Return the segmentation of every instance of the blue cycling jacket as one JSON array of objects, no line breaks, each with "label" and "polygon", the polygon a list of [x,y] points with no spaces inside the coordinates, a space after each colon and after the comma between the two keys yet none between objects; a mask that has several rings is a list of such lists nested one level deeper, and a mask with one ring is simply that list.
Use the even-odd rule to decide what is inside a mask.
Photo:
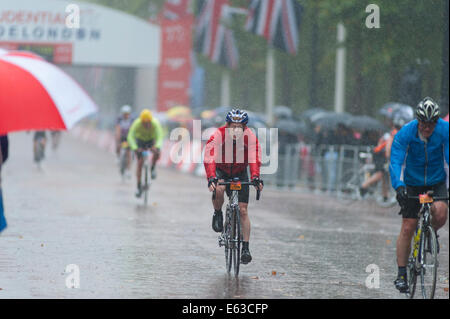
[{"label": "blue cycling jacket", "polygon": [[433,132],[426,143],[419,138],[418,131],[418,121],[414,120],[406,125],[395,135],[391,150],[390,164],[389,168],[391,179],[392,187],[396,189],[401,186],[428,186],[437,184],[446,181],[447,175],[445,168],[445,163],[449,164],[449,123],[441,119],[439,119]]}]

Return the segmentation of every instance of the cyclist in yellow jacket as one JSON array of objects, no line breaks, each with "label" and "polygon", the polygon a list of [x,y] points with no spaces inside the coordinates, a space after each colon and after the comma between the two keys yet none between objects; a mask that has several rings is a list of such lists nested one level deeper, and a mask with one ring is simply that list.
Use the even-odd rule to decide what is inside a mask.
[{"label": "cyclist in yellow jacket", "polygon": [[156,173],[155,166],[157,161],[160,157],[160,151],[163,141],[164,136],[162,127],[158,120],[152,116],[152,113],[145,108],[141,113],[139,118],[134,121],[129,130],[127,138],[131,150],[135,152],[138,161],[137,168],[137,188],[136,197],[140,197],[142,193],[141,179],[141,175],[143,164],[142,152],[148,149],[152,151],[153,155],[151,169],[151,175],[152,179],[156,179]]}]

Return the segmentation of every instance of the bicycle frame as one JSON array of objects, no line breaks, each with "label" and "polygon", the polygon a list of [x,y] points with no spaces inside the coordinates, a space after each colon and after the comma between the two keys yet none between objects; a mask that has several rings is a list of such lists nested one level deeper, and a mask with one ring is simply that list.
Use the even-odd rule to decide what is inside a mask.
[{"label": "bicycle frame", "polygon": [[418,216],[419,218],[416,232],[413,239],[413,251],[414,263],[416,271],[420,271],[423,266],[424,252],[424,240],[422,240],[423,236],[422,236],[425,231],[430,224],[430,214],[431,204],[424,204],[421,208]]},{"label": "bicycle frame", "polygon": [[[431,205],[429,204],[423,204],[419,212],[418,217],[418,223],[416,231],[413,238],[412,245],[412,250],[408,262],[409,278],[407,298],[411,298],[412,299],[415,293],[417,282],[417,277],[421,276],[421,272],[424,267],[424,260],[425,242],[423,234],[425,233],[428,226],[429,226],[429,222]],[[422,292],[423,298],[425,298],[425,293],[423,289]],[[423,278],[421,281],[423,282]]]}]

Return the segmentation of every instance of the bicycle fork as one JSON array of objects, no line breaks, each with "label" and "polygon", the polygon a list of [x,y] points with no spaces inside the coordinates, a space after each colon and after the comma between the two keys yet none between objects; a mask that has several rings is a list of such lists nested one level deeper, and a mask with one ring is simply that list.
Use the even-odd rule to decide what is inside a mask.
[{"label": "bicycle fork", "polygon": [[222,233],[218,236],[219,246],[220,247],[224,246],[227,244],[228,240],[227,235],[229,235],[228,229],[231,218],[231,211],[229,206],[227,205],[226,213],[225,218],[225,224]]},{"label": "bicycle fork", "polygon": [[233,235],[227,230],[231,230],[232,215],[235,208],[233,210],[233,205],[230,206],[227,206],[225,225],[222,233],[218,236],[219,246],[220,247],[225,246],[228,242],[231,246],[227,248],[231,248],[234,247],[234,243],[237,241],[230,237]]}]

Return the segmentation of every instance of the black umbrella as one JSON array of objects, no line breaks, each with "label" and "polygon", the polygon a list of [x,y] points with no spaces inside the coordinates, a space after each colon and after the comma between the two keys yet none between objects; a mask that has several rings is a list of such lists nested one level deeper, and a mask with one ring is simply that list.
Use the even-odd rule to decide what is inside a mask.
[{"label": "black umbrella", "polygon": [[348,126],[360,132],[365,131],[377,131],[384,132],[388,130],[388,128],[383,124],[379,121],[371,117],[365,115],[361,115],[359,116],[352,116],[350,119],[349,124]]},{"label": "black umbrella", "polygon": [[276,106],[274,109],[273,114],[276,118],[281,119],[289,119],[293,117],[293,114],[292,109],[286,106]]},{"label": "black umbrella", "polygon": [[311,108],[301,113],[301,117],[306,120],[310,121],[313,116],[321,113],[325,113],[329,112],[321,108]]},{"label": "black umbrella", "polygon": [[344,113],[328,112],[324,114],[320,114],[312,118],[312,123],[315,125],[319,125],[324,129],[333,129],[337,128],[337,126],[341,124],[341,125],[348,126],[350,122],[350,120],[352,116],[350,114],[346,113]]},{"label": "black umbrella", "polygon": [[260,128],[266,128],[268,127],[266,123],[258,119],[253,119],[251,117],[247,125],[248,127],[257,129]]},{"label": "black umbrella", "polygon": [[406,124],[414,119],[414,111],[411,107],[407,106],[408,107],[403,107],[396,110],[392,113],[392,119],[393,119],[397,116],[398,116],[405,120]]},{"label": "black umbrella", "polygon": [[252,125],[255,123],[263,124],[263,125],[267,127],[267,123],[265,119],[265,114],[249,111],[247,111],[248,117],[249,117],[249,121],[248,125]]},{"label": "black umbrella", "polygon": [[306,126],[301,122],[296,121],[292,120],[285,119],[277,121],[274,125],[274,127],[278,128],[279,133],[284,133],[294,135],[296,136],[306,130]]},{"label": "black umbrella", "polygon": [[380,114],[389,118],[392,119],[393,114],[394,112],[399,110],[403,110],[406,112],[413,112],[413,108],[410,106],[402,103],[394,102],[389,102],[385,104],[384,104],[382,108],[379,110],[379,114]]},{"label": "black umbrella", "polygon": [[227,113],[232,110],[232,107],[223,106],[221,107],[216,108],[213,110],[216,114],[216,116],[220,116],[224,118],[224,121]]}]

